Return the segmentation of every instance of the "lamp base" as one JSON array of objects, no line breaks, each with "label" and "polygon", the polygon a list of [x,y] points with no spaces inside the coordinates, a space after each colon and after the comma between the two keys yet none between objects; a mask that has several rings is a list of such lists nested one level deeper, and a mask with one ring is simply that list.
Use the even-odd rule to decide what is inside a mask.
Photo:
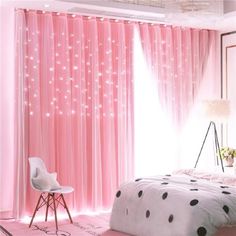
[{"label": "lamp base", "polygon": [[209,133],[211,127],[213,127],[214,132],[214,136],[216,155],[216,162],[218,166],[219,164],[219,160],[220,158],[220,162],[222,170],[224,173],[224,168],[222,158],[220,151],[219,141],[217,131],[215,122],[212,121],[211,120],[209,125],[203,141],[201,148],[196,161],[194,168],[196,168],[198,163],[204,146]]}]

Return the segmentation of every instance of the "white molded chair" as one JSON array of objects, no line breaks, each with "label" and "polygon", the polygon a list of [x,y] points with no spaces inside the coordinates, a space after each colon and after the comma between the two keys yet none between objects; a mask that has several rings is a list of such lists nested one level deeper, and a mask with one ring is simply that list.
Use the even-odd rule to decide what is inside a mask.
[{"label": "white molded chair", "polygon": [[74,191],[73,187],[67,186],[60,186],[60,188],[55,190],[46,190],[38,189],[34,184],[32,180],[37,174],[37,168],[41,169],[46,171],[47,170],[43,160],[37,157],[31,157],[29,158],[30,170],[30,181],[31,187],[35,190],[40,191],[41,193],[32,217],[29,227],[31,227],[32,224],[37,211],[42,207],[46,205],[46,212],[45,221],[47,221],[49,206],[54,212],[56,227],[57,231],[58,229],[57,216],[57,209],[58,205],[62,205],[66,210],[69,217],[71,223],[73,223],[70,213],[65,201],[63,194],[70,193]]}]

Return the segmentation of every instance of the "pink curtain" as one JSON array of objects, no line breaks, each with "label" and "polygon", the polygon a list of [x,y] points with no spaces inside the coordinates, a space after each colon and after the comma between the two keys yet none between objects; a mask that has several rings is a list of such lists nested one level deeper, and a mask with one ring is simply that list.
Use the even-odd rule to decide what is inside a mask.
[{"label": "pink curtain", "polygon": [[134,23],[97,18],[36,11],[16,10],[16,40],[17,44],[16,53],[16,82],[16,122],[16,174],[15,179],[16,187],[15,216],[21,216],[27,210],[31,213],[36,201],[37,194],[30,189],[28,171],[28,156],[41,156],[50,171],[57,171],[60,184],[74,186],[75,192],[67,196],[68,205],[75,210],[97,210],[110,208],[118,185],[133,176],[133,99],[132,46]]},{"label": "pink curtain", "polygon": [[199,91],[200,86],[204,76],[204,72],[207,65],[209,52],[212,45],[215,46],[216,40],[216,31],[196,29],[178,27],[154,24],[139,24],[140,35],[143,49],[147,63],[158,88],[159,102],[162,106],[163,111],[169,116],[177,130],[181,128],[188,116],[190,110],[193,106],[196,97]]}]

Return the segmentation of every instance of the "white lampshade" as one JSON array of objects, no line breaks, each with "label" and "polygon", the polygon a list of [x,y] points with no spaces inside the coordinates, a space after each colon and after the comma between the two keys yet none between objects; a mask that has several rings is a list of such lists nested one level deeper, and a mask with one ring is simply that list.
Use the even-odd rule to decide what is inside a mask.
[{"label": "white lampshade", "polygon": [[230,114],[230,104],[229,100],[225,100],[221,99],[219,100],[207,100],[203,101],[203,105],[204,115],[209,119],[215,121],[222,121],[228,119]]}]

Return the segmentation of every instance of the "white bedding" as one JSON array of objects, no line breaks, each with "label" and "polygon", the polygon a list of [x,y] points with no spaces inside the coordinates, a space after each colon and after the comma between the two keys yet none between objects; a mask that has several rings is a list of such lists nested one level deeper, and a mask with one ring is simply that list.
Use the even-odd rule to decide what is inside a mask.
[{"label": "white bedding", "polygon": [[[186,173],[181,172],[182,175],[161,175],[150,178],[137,179],[123,184],[116,193],[110,220],[110,227],[115,230],[138,236],[211,236],[216,232],[218,228],[224,225],[236,224],[236,187],[231,185],[226,184],[222,181],[227,181],[227,178],[216,177],[211,179],[217,179],[216,183],[208,180],[211,177],[205,175],[201,176],[203,173],[198,175],[194,171]],[[230,183],[236,183],[236,178],[231,176]]]}]

